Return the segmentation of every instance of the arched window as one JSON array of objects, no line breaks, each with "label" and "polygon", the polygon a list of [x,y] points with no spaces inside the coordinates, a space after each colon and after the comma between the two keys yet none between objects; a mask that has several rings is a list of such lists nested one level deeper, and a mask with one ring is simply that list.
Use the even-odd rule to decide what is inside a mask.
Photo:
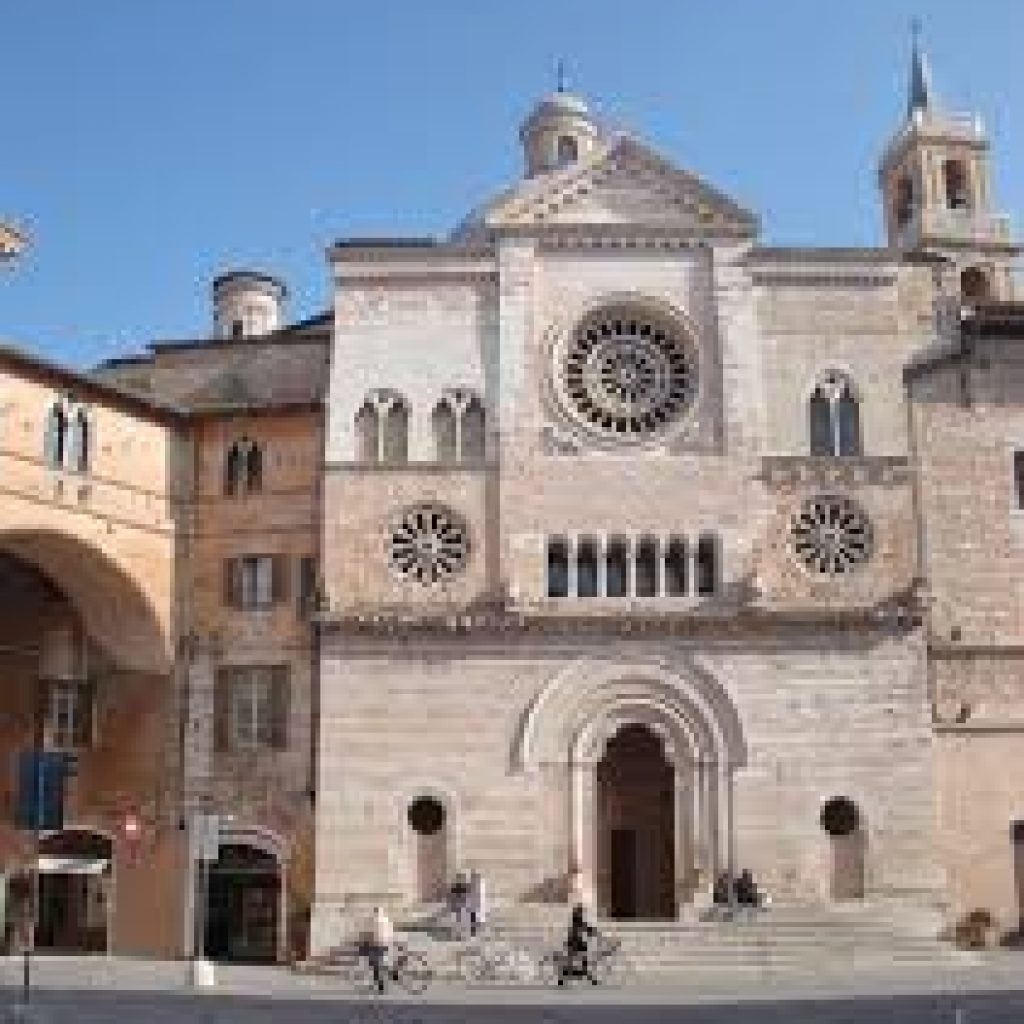
[{"label": "arched window", "polygon": [[829,373],[821,380],[812,393],[809,403],[809,429],[811,454],[815,456],[848,456],[861,454],[861,434],[858,399],[849,380],[841,374]]},{"label": "arched window", "polygon": [[84,409],[77,409],[67,426],[67,442],[66,461],[69,468],[78,472],[88,472],[91,453],[90,425],[87,413]]},{"label": "arched window", "polygon": [[581,598],[597,597],[599,593],[598,580],[598,546],[596,540],[590,537],[581,538],[577,547],[577,596]]},{"label": "arched window", "polygon": [[229,448],[225,458],[224,481],[224,493],[229,496],[237,493],[242,475],[242,471],[244,456],[238,442],[234,442]]},{"label": "arched window", "polygon": [[461,457],[463,462],[478,463],[483,461],[486,454],[485,431],[485,414],[483,406],[479,398],[471,394],[467,399],[462,412],[461,423]]},{"label": "arched window", "polygon": [[245,459],[245,479],[246,489],[250,492],[256,492],[262,490],[263,476],[263,461],[262,448],[257,443],[251,443]]},{"label": "arched window", "polygon": [[719,568],[718,563],[718,541],[714,535],[706,534],[699,537],[696,555],[696,593],[701,596],[707,596],[715,594],[718,589]]},{"label": "arched window", "polygon": [[990,286],[988,276],[984,270],[978,267],[968,267],[960,274],[961,297],[967,300],[976,301],[990,298]]},{"label": "arched window", "polygon": [[224,468],[224,494],[231,496],[258,491],[262,488],[263,476],[263,456],[261,446],[244,437],[233,442],[226,453]]},{"label": "arched window", "polygon": [[356,414],[354,423],[356,446],[356,457],[359,462],[370,463],[379,462],[380,454],[379,446],[380,442],[379,415],[377,406],[368,399]]},{"label": "arched window", "polygon": [[908,224],[913,219],[915,202],[913,179],[906,174],[897,180],[895,189],[894,212],[897,226],[902,227]]},{"label": "arched window", "polygon": [[638,541],[636,547],[634,591],[637,597],[653,597],[658,596],[658,561],[659,547],[657,538],[649,537],[641,537]]},{"label": "arched window", "polygon": [[454,462],[457,454],[457,427],[456,414],[447,398],[443,398],[435,407],[432,414],[432,427],[436,460],[440,462]]},{"label": "arched window", "polygon": [[394,396],[384,416],[382,446],[382,461],[388,464],[398,464],[406,462],[408,458],[408,431],[409,415],[407,406],[401,396]]},{"label": "arched window", "polygon": [[550,538],[547,548],[547,596],[554,598],[563,598],[569,596],[569,545],[565,538]]},{"label": "arched window", "polygon": [[44,454],[47,464],[52,468],[63,468],[66,454],[68,425],[66,413],[62,405],[58,402],[51,407],[47,416],[44,443]]},{"label": "arched window", "polygon": [[943,177],[946,205],[950,209],[967,209],[970,205],[970,199],[967,184],[967,170],[963,161],[955,159],[945,160],[943,167]]},{"label": "arched window", "polygon": [[669,540],[664,556],[665,588],[667,596],[685,596],[688,591],[688,547],[685,538],[674,537]]},{"label": "arched window", "polygon": [[574,162],[578,159],[578,145],[577,141],[574,137],[567,135],[558,136],[557,143],[557,162],[560,167]]},{"label": "arched window", "polygon": [[605,595],[609,597],[623,597],[628,595],[628,579],[630,554],[628,541],[622,537],[613,537],[608,541],[605,558],[606,573],[605,584]]}]

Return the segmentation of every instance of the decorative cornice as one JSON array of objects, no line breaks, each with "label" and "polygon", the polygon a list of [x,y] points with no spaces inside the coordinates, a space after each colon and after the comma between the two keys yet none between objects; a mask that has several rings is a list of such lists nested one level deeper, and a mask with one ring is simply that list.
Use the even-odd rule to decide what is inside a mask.
[{"label": "decorative cornice", "polygon": [[325,609],[314,616],[321,634],[396,640],[417,637],[488,636],[607,637],[636,639],[661,637],[734,638],[755,634],[772,635],[817,631],[852,632],[879,637],[907,634],[920,626],[920,617],[914,609],[916,589],[911,588],[880,603],[829,609],[817,606],[783,609],[731,602],[708,601],[682,612],[638,612],[635,606],[586,614],[546,611],[533,607],[481,603],[459,607],[414,609],[382,606],[334,612]]}]

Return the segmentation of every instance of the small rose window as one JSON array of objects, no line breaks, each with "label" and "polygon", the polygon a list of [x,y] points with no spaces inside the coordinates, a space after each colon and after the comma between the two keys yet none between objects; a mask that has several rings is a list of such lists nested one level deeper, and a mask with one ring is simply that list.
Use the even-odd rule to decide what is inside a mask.
[{"label": "small rose window", "polygon": [[440,505],[422,504],[402,511],[390,523],[387,536],[388,557],[392,568],[402,576],[426,586],[442,583],[454,577],[464,569],[469,555],[468,531],[465,522],[453,511]]},{"label": "small rose window", "polygon": [[873,534],[871,523],[863,509],[850,497],[832,495],[819,495],[806,500],[791,521],[790,538],[792,548],[798,560],[811,572],[825,576],[836,576],[848,574],[868,561],[872,554]]}]

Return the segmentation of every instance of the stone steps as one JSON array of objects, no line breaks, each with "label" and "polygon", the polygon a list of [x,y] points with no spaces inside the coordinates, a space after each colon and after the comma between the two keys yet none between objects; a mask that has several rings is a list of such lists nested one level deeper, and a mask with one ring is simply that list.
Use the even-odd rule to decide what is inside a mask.
[{"label": "stone steps", "polygon": [[[979,961],[976,955],[959,951],[937,939],[941,916],[933,909],[910,902],[893,901],[834,906],[789,904],[772,907],[749,918],[726,921],[641,922],[602,922],[602,931],[621,940],[623,955],[638,976],[681,975],[691,972],[724,973],[739,971],[817,971],[872,970],[966,966]],[[488,923],[488,939],[528,952],[534,958],[563,944],[568,915],[565,907],[530,907],[521,905],[495,909]],[[453,973],[459,943],[432,938],[429,931],[409,929],[404,932],[411,944],[424,948],[441,974]]]}]

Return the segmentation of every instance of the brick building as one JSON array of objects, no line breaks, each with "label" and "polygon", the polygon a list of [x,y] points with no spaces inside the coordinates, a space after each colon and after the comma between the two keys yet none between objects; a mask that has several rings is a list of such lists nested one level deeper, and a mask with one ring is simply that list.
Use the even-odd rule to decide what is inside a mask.
[{"label": "brick building", "polygon": [[[888,244],[878,248],[769,248],[758,244],[757,216],[638,140],[607,131],[582,100],[561,91],[540,102],[521,127],[525,175],[441,239],[348,239],[328,251],[334,293],[324,315],[288,325],[282,283],[249,271],[215,281],[213,338],[162,344],[82,377],[14,352],[6,353],[0,522],[10,686],[0,692],[3,745],[15,751],[32,734],[81,754],[66,834],[44,837],[45,943],[171,954],[190,950],[195,930],[196,873],[183,826],[201,809],[230,816],[210,881],[205,947],[222,957],[266,957],[331,943],[375,902],[412,914],[437,902],[457,870],[481,870],[499,907],[559,906],[577,890],[605,917],[673,920],[687,915],[718,873],[746,866],[781,900],[907,899],[955,913],[982,904],[1013,927],[1024,873],[1024,797],[1000,766],[1024,754],[1017,709],[1019,618],[1013,562],[1024,471],[1013,348],[1024,332],[1014,297],[1017,246],[990,193],[987,140],[979,121],[943,111],[914,52],[907,116],[882,152],[878,175]],[[22,839],[0,830],[0,848],[13,875],[33,856]]]}]

